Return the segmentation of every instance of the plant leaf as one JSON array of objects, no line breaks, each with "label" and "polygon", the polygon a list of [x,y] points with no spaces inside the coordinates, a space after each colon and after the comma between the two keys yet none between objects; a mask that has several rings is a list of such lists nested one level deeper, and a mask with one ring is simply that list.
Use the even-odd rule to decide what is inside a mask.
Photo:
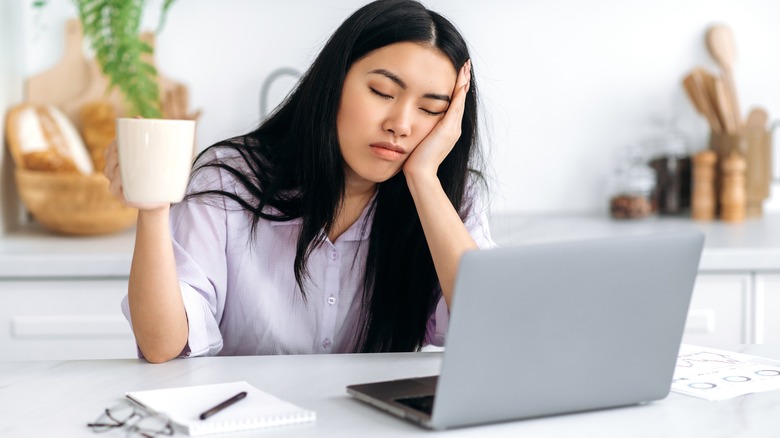
[{"label": "plant leaf", "polygon": [[110,83],[108,91],[114,87],[119,88],[130,108],[131,115],[140,115],[147,118],[162,118],[157,71],[145,58],[152,59],[153,48],[140,40],[140,27],[145,0],[74,0],[78,8],[84,34],[89,39],[101,69],[108,78]]},{"label": "plant leaf", "polygon": [[163,4],[161,13],[160,18],[156,32],[157,33],[161,32],[165,24],[168,12],[169,9],[175,0],[165,0]]}]

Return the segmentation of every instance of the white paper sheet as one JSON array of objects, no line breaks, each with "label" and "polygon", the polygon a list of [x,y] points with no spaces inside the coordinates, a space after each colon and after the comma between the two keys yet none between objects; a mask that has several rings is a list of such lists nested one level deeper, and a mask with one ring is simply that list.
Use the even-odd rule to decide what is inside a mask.
[{"label": "white paper sheet", "polygon": [[751,393],[780,389],[780,361],[739,353],[711,348],[682,344],[680,350],[671,388],[672,391],[713,401],[724,400]]}]

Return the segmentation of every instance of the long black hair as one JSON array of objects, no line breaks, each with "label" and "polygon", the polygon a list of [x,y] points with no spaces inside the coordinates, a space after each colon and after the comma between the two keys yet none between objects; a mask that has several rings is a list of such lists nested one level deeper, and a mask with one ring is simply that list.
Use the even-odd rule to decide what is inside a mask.
[{"label": "long black hair", "polygon": [[[446,19],[413,0],[379,0],[360,8],[339,27],[284,102],[253,132],[213,145],[237,150],[244,165],[241,170],[227,162],[210,161],[195,168],[193,175],[202,167],[217,167],[231,174],[246,193],[239,194],[223,190],[210,190],[194,193],[189,197],[215,194],[230,197],[254,216],[252,236],[260,218],[276,222],[302,218],[293,269],[298,286],[305,300],[304,282],[308,257],[332,228],[345,196],[345,172],[337,135],[336,122],[344,80],[349,69],[355,62],[382,47],[399,42],[416,42],[437,48],[450,58],[456,72],[470,58],[466,43],[454,26]],[[425,340],[426,324],[440,298],[437,275],[415,206],[403,174],[399,173],[379,185],[373,205],[373,220],[369,237],[360,327],[356,337],[356,352],[417,351]],[[477,91],[473,73],[469,90],[467,94],[460,136],[453,149],[439,166],[438,176],[444,190],[462,219],[470,210],[465,194],[472,174],[481,179],[477,138]]]}]

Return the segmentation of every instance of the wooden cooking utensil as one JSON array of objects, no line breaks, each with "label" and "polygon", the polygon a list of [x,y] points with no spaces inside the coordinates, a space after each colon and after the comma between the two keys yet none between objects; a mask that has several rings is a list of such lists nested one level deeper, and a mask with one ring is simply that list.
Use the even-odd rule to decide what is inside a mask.
[{"label": "wooden cooking utensil", "polygon": [[766,129],[767,124],[769,120],[768,114],[766,110],[762,108],[758,107],[753,107],[748,114],[746,122],[746,127],[749,129]]},{"label": "wooden cooking utensil", "polygon": [[[28,78],[25,87],[26,101],[35,104],[49,104],[62,108],[65,103],[82,94],[88,87],[90,82],[89,63],[84,57],[82,49],[82,29],[79,19],[71,19],[66,22],[64,37],[64,53],[58,64],[46,71]],[[64,111],[71,120],[77,114],[73,111]]]},{"label": "wooden cooking utensil", "polygon": [[734,108],[730,105],[730,101],[725,83],[722,78],[716,77],[715,80],[715,102],[717,110],[723,123],[723,131],[728,134],[734,134],[738,133],[739,127],[739,122],[735,119]]},{"label": "wooden cooking utensil", "polygon": [[751,203],[759,207],[752,209],[760,215],[763,200],[768,199],[770,192],[772,167],[771,158],[771,131],[766,130],[769,119],[767,111],[759,107],[753,107],[746,118],[745,132],[748,149],[746,156],[748,165],[747,174],[748,204],[750,214]]},{"label": "wooden cooking utensil", "polygon": [[704,84],[705,93],[706,97],[710,103],[710,106],[717,119],[719,120],[722,131],[721,132],[725,131],[725,124],[723,120],[723,117],[719,112],[717,105],[716,82],[716,76],[703,68],[699,67],[696,70],[696,74],[700,76],[701,80]]},{"label": "wooden cooking utensil", "polygon": [[683,86],[689,98],[698,112],[705,117],[709,124],[712,131],[718,133],[722,133],[722,126],[712,105],[712,101],[709,97],[702,77],[698,69],[694,69],[687,75],[683,78]]},{"label": "wooden cooking utensil", "polygon": [[732,118],[731,122],[740,130],[742,126],[740,114],[740,109],[733,77],[732,68],[734,64],[736,51],[733,35],[729,27],[725,25],[714,25],[708,29],[706,36],[706,44],[711,55],[719,66],[723,74],[724,80],[724,86],[728,100],[727,105],[731,108],[730,113]]}]

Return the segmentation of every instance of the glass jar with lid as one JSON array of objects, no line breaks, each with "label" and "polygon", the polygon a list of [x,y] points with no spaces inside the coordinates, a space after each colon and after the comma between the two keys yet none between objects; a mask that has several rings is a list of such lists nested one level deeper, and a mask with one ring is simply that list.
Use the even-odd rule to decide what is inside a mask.
[{"label": "glass jar with lid", "polygon": [[647,165],[638,149],[630,149],[620,159],[611,185],[610,212],[611,216],[616,219],[638,219],[647,217],[655,212],[654,196],[654,190],[656,186],[656,172]]},{"label": "glass jar with lid", "polygon": [[654,193],[654,202],[657,207],[658,213],[662,215],[677,215],[687,213],[691,205],[691,189],[692,167],[687,138],[676,127],[672,121],[664,123],[656,123],[656,128],[654,134],[645,140],[645,147],[651,155],[648,165],[656,171],[656,185]]}]

